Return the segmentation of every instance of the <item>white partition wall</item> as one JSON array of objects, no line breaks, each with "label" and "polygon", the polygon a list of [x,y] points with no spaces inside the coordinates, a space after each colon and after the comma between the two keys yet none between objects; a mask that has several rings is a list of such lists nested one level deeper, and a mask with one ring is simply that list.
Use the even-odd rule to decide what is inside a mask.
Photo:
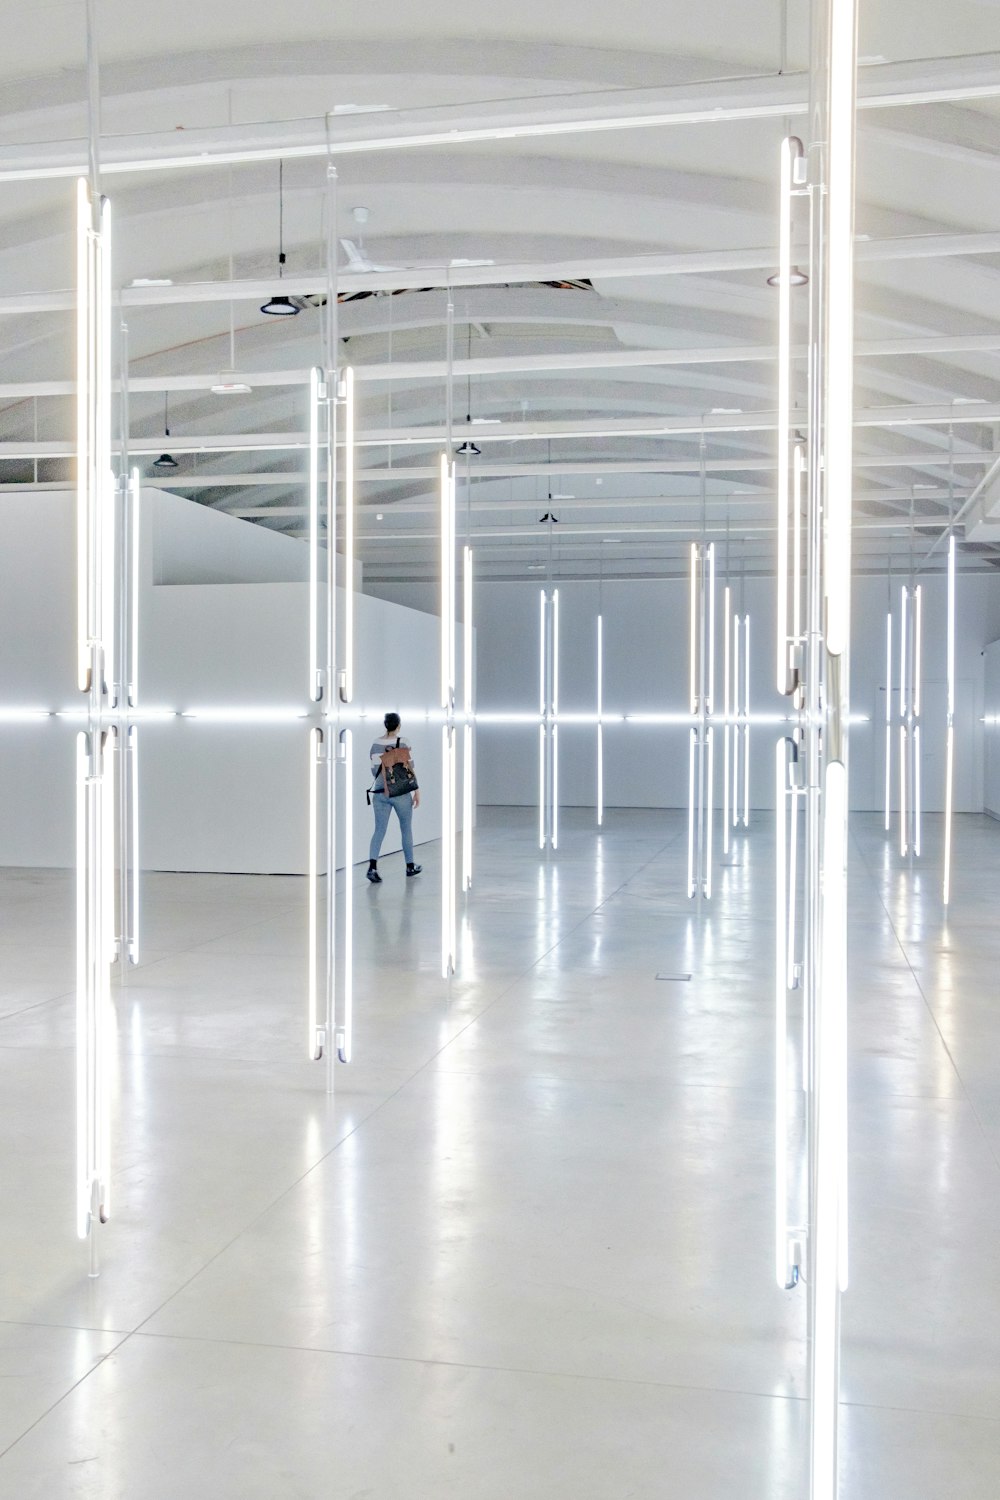
[{"label": "white partition wall", "polygon": [[[603,585],[602,668],[604,806],[687,807],[687,729],[684,724],[651,726],[623,721],[624,713],[687,712],[688,580],[605,581]],[[477,712],[537,714],[538,583],[483,581],[477,587]],[[854,580],[851,624],[859,646],[852,665],[851,712],[862,717],[851,734],[851,799],[854,810],[884,811],[886,578],[867,574]],[[981,811],[983,804],[982,652],[1000,632],[1000,584],[991,574],[960,574],[956,609],[955,812]],[[943,812],[946,706],[947,582],[944,572],[922,576],[924,614],[923,805],[927,813]],[[597,686],[594,642],[599,604],[598,582],[560,581],[560,713],[594,714]],[[478,738],[479,801],[486,804],[535,806],[538,776],[537,723],[481,726]],[[762,624],[751,629],[749,690],[752,715],[786,715],[788,702],[776,693],[772,641],[764,623],[773,617],[773,577],[747,577],[741,611]],[[563,806],[597,807],[594,725],[563,724],[560,731],[560,801]],[[750,808],[772,808],[774,795],[773,755],[766,748],[779,725],[755,731],[759,753],[750,755]],[[379,586],[380,594],[422,610],[436,608],[436,589],[421,585]],[[654,789],[641,770],[651,744],[660,756]],[[722,808],[721,781],[716,782],[717,805]]]},{"label": "white partition wall", "polygon": [[[305,545],[207,510],[166,492],[144,491],[140,616],[143,658],[141,779],[151,793],[141,803],[142,868],[304,874],[307,862],[306,724],[297,720],[307,650],[306,609],[308,555]],[[7,573],[0,596],[0,672],[4,709],[73,710],[73,507],[68,493],[0,498],[0,532]],[[365,799],[368,742],[382,731],[381,716],[390,706],[403,713],[423,792],[414,830],[419,842],[439,836],[439,730],[425,721],[436,694],[436,620],[386,601],[358,596],[353,863],[366,857],[370,826]],[[73,718],[35,717],[23,722],[0,722],[8,792],[0,811],[0,864],[69,867],[73,862]],[[278,710],[272,722],[259,722],[262,710]],[[384,850],[394,851],[394,819]],[[258,722],[240,722],[245,710]]]}]

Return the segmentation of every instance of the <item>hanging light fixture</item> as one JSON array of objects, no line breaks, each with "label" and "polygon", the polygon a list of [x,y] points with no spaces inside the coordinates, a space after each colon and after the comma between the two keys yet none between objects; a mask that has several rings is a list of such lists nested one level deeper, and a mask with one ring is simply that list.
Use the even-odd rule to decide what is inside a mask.
[{"label": "hanging light fixture", "polygon": [[[175,471],[180,467],[177,462],[168,451],[164,451],[152,464],[152,468],[160,473]],[[164,392],[164,430],[165,438],[169,439],[170,435],[168,413],[168,393]]]},{"label": "hanging light fixture", "polygon": [[[272,316],[287,317],[298,315],[300,309],[288,296],[279,294],[272,297],[260,307],[261,313]],[[279,161],[279,242],[278,271],[279,281],[283,278],[283,274],[286,258],[283,246],[283,161]]]},{"label": "hanging light fixture", "polygon": [[[471,457],[481,455],[481,448],[472,440],[471,430],[461,445],[456,450],[456,456]],[[471,429],[472,422],[471,413],[471,371],[467,376],[467,414],[466,419],[467,429]],[[472,329],[470,321],[468,328],[467,360],[471,361],[471,335]]]}]

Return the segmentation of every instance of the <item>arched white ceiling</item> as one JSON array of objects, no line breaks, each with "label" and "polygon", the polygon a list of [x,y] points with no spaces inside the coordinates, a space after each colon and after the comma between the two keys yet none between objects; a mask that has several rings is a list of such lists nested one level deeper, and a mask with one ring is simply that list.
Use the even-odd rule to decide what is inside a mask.
[{"label": "arched white ceiling", "polygon": [[[337,157],[337,236],[363,242],[372,263],[413,269],[409,289],[340,303],[341,351],[359,371],[359,428],[383,437],[363,449],[362,532],[365,565],[371,578],[429,577],[434,563],[432,449],[406,436],[444,423],[445,294],[439,269],[454,261],[495,262],[479,274],[495,284],[455,288],[456,421],[477,417],[470,512],[486,573],[518,576],[546,550],[536,519],[559,494],[561,568],[592,575],[605,539],[616,539],[619,571],[671,571],[702,515],[701,460],[709,517],[752,568],[769,565],[773,437],[765,425],[741,431],[738,414],[770,414],[774,405],[775,294],[765,283],[775,232],[777,146],[787,122],[770,116],[361,152]],[[798,0],[705,0],[698,6],[550,4],[331,6],[309,0],[141,7],[98,0],[103,134],[108,153],[141,137],[184,150],[196,134],[323,118],[339,123],[429,118],[557,100],[570,112],[582,95],[613,101],[709,82],[720,96],[746,78],[777,91],[808,58],[808,6]],[[879,79],[907,60],[914,87],[946,57],[993,93],[861,112],[859,131],[858,407],[893,411],[893,425],[867,425],[858,433],[858,563],[865,567],[908,547],[909,516],[941,526],[993,462],[1000,334],[1000,59],[985,55],[996,45],[996,5],[883,0],[861,6],[862,77]],[[0,484],[35,483],[31,445],[71,440],[72,321],[66,308],[41,312],[17,300],[70,288],[73,264],[71,180],[3,180],[26,152],[54,160],[87,131],[84,3],[9,6],[11,45],[0,59]],[[132,438],[147,448],[162,436],[164,385],[182,467],[173,483],[203,501],[294,533],[301,529],[303,387],[259,381],[248,396],[176,388],[229,367],[231,334],[242,372],[302,372],[321,358],[319,311],[282,321],[261,317],[253,300],[223,298],[127,308]],[[254,279],[277,290],[278,161],[117,173],[104,182],[115,208],[115,284],[156,277],[184,284]],[[284,163],[284,232],[288,274],[323,285],[327,163],[319,154]],[[612,274],[606,263],[651,254],[758,251],[757,264],[669,274]],[[288,448],[183,454],[184,440],[256,433],[288,436]],[[962,254],[865,255],[866,243],[972,235]],[[564,288],[504,280],[503,267],[528,263],[592,283]],[[41,458],[39,481],[65,482],[67,459]],[[503,442],[487,423],[524,424],[523,439]],[[903,424],[907,407],[933,408],[935,419]],[[658,417],[684,426],[677,436],[648,432]],[[340,293],[359,285],[341,265]],[[633,421],[641,436],[613,430]]]}]

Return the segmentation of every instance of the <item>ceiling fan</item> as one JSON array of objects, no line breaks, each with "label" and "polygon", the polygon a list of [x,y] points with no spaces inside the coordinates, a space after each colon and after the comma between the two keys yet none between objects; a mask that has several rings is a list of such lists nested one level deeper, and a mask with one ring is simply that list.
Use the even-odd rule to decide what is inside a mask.
[{"label": "ceiling fan", "polygon": [[403,269],[398,266],[375,263],[369,259],[365,251],[363,227],[368,221],[369,211],[367,207],[357,206],[352,211],[352,215],[359,228],[358,240],[340,238],[340,244],[347,258],[347,265],[341,268],[345,274],[362,274],[397,271]]}]

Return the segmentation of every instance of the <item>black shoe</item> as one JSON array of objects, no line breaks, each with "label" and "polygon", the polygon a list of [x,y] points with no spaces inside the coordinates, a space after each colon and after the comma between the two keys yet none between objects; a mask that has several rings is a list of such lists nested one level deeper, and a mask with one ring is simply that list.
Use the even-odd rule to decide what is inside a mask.
[{"label": "black shoe", "polygon": [[422,866],[418,864],[411,864],[407,866],[406,872],[406,876],[409,877],[417,875],[422,872]]},{"label": "black shoe", "polygon": [[377,870],[370,867],[366,873],[366,878],[373,883],[382,883],[382,879]]}]

